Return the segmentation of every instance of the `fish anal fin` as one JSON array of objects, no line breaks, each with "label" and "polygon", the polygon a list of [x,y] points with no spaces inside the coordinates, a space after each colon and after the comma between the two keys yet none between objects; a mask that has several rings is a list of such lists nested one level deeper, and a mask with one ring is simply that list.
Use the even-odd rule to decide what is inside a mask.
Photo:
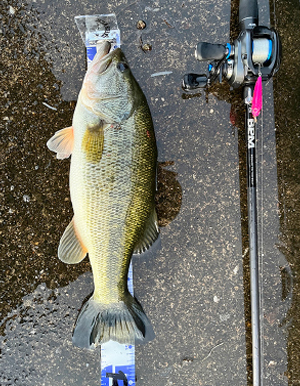
[{"label": "fish anal fin", "polygon": [[142,236],[136,245],[134,249],[134,254],[140,254],[148,250],[158,237],[159,233],[157,214],[155,208],[154,208],[150,216],[149,217],[145,227],[145,230]]},{"label": "fish anal fin", "polygon": [[60,242],[58,249],[58,256],[60,260],[68,264],[74,264],[78,263],[84,259],[88,251],[83,244],[80,239],[76,232],[76,226],[75,228],[74,217],[65,230]]},{"label": "fish anal fin", "polygon": [[59,159],[63,159],[68,158],[71,154],[73,150],[74,144],[74,131],[73,126],[71,126],[58,131],[49,139],[47,143],[47,147],[52,151],[57,153],[57,158]]}]

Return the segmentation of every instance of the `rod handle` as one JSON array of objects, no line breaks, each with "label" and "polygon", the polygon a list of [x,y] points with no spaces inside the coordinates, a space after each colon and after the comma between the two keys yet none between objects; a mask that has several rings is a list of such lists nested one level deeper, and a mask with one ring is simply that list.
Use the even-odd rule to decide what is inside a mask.
[{"label": "rod handle", "polygon": [[258,5],[257,0],[240,0],[239,9],[239,24],[240,30],[251,29],[253,28],[253,25],[258,25]]}]

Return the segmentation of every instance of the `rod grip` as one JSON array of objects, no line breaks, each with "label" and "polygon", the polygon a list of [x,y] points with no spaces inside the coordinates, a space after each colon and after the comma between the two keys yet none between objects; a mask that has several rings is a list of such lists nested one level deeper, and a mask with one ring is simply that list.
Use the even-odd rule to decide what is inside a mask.
[{"label": "rod grip", "polygon": [[239,21],[240,29],[242,30],[247,29],[249,28],[249,24],[254,24],[258,25],[258,5],[257,0],[240,0],[239,9]]}]

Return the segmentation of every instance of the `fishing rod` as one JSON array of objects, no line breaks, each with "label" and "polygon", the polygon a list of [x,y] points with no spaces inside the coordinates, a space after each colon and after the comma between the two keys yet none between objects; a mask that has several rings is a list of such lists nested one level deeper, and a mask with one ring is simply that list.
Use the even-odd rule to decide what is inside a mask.
[{"label": "fishing rod", "polygon": [[239,9],[239,24],[240,34],[233,44],[214,44],[203,42],[199,42],[196,47],[195,54],[196,59],[200,61],[210,61],[208,68],[208,74],[186,74],[183,79],[182,86],[185,91],[189,91],[199,88],[208,87],[217,81],[221,82],[224,77],[233,88],[243,86],[243,98],[246,110],[245,124],[247,151],[247,193],[250,270],[251,314],[252,340],[252,360],[253,386],[259,386],[263,385],[262,363],[260,298],[259,283],[259,269],[257,215],[257,198],[256,147],[257,118],[262,107],[262,82],[270,79],[279,69],[281,58],[281,46],[278,33],[273,29],[258,25],[258,7],[257,0],[240,0]]}]

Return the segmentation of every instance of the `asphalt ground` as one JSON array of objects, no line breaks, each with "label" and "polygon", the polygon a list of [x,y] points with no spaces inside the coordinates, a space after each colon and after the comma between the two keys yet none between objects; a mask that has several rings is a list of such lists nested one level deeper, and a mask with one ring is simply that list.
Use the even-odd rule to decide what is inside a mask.
[{"label": "asphalt ground", "polygon": [[[251,369],[249,303],[249,269],[248,264],[243,111],[239,92],[232,94],[226,85],[217,86],[211,93],[201,91],[190,97],[181,89],[181,77],[188,72],[206,72],[206,65],[195,62],[194,47],[199,40],[223,44],[230,40],[235,4],[228,1],[134,1],[89,2],[59,1],[5,2],[0,5],[1,81],[0,161],[1,165],[0,193],[1,201],[0,235],[1,241],[0,385],[100,385],[100,351],[82,351],[72,346],[71,337],[74,322],[83,301],[92,292],[93,286],[89,264],[87,259],[78,266],[67,266],[57,260],[57,248],[60,238],[72,215],[68,184],[69,161],[57,161],[44,145],[54,132],[70,125],[77,97],[86,68],[85,50],[74,20],[75,15],[113,12],[117,15],[122,41],[122,48],[147,98],[153,117],[157,139],[160,166],[157,201],[161,227],[161,245],[146,256],[134,257],[134,279],[135,293],[148,315],[156,334],[155,340],[144,346],[136,347],[137,385],[251,385]],[[264,360],[264,385],[283,385],[300,380],[297,371],[297,345],[299,333],[297,308],[293,302],[297,299],[297,276],[291,276],[291,270],[298,273],[295,258],[291,264],[290,257],[297,255],[297,228],[292,226],[297,193],[298,163],[294,164],[292,177],[288,172],[289,158],[285,158],[283,145],[294,146],[280,130],[286,112],[278,108],[276,137],[273,106],[289,93],[278,79],[275,88],[284,91],[274,96],[272,82],[265,86],[263,112],[259,121],[259,226]],[[260,3],[260,24],[269,24],[269,5],[264,1]],[[289,30],[284,18],[277,17],[276,22],[282,33]],[[142,31],[135,29],[139,19],[146,20],[147,28]],[[140,47],[147,42],[153,50],[145,52]],[[172,72],[166,75],[150,76],[165,71]],[[292,41],[283,39],[284,48]],[[281,158],[276,158],[276,144]],[[285,193],[287,189],[292,192],[292,197]],[[289,126],[297,122],[298,114]]]}]

